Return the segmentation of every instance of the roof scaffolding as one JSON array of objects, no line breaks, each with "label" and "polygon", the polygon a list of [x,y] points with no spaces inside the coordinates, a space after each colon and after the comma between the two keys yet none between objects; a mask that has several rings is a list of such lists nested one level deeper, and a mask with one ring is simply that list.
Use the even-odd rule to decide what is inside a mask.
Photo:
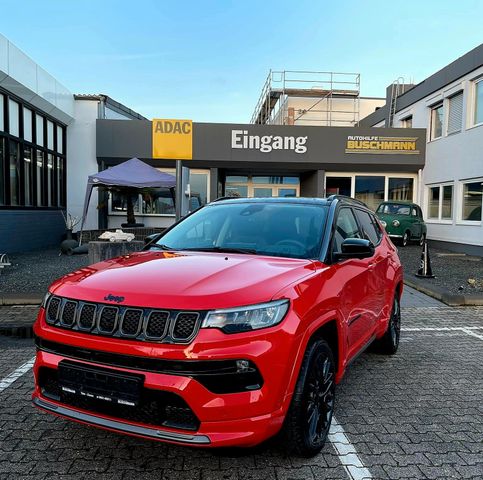
[{"label": "roof scaffolding", "polygon": [[[259,124],[292,125],[301,119],[305,124],[324,125],[355,126],[359,120],[360,74],[352,73],[301,71],[274,71],[270,70],[254,112],[250,123]],[[290,104],[289,99],[296,98],[305,99],[303,109]],[[337,99],[346,99],[342,108],[340,102],[333,101]]]}]

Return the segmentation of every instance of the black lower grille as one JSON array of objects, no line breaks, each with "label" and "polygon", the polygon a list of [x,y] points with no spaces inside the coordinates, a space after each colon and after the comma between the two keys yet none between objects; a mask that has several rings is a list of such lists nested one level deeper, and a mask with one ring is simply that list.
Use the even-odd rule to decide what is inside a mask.
[{"label": "black lower grille", "polygon": [[137,407],[107,403],[103,401],[68,393],[60,390],[57,370],[45,367],[39,369],[39,385],[45,397],[58,401],[68,406],[103,415],[156,427],[162,426],[191,431],[198,430],[200,423],[198,419],[190,408],[182,398],[170,392],[159,391],[143,388],[141,392],[140,402]]}]

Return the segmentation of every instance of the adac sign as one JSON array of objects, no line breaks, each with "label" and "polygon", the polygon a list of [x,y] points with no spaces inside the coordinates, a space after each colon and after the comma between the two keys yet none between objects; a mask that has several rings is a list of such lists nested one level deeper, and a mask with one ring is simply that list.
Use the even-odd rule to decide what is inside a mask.
[{"label": "adac sign", "polygon": [[152,124],[152,134],[153,158],[163,159],[192,160],[192,129],[193,125],[191,120],[157,119],[153,119]]}]

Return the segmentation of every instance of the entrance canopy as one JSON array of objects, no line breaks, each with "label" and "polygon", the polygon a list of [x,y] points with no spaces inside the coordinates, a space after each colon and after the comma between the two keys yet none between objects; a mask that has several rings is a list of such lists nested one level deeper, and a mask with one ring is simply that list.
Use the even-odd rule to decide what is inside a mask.
[{"label": "entrance canopy", "polygon": [[89,203],[93,188],[102,186],[107,188],[112,187],[151,188],[168,188],[173,189],[176,184],[176,180],[175,176],[161,172],[135,157],[118,165],[95,174],[89,175],[87,185],[81,225],[80,231],[82,232],[86,217]]}]

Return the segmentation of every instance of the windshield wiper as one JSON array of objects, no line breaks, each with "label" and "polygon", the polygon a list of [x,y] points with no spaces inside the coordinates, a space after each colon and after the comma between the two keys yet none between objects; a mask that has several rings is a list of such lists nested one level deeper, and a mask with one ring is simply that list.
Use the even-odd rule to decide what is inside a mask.
[{"label": "windshield wiper", "polygon": [[147,246],[150,248],[157,248],[163,250],[168,250],[170,251],[177,250],[179,249],[175,249],[164,244],[159,244],[155,243]]},{"label": "windshield wiper", "polygon": [[210,252],[231,253],[252,254],[256,254],[259,252],[255,249],[235,248],[216,246],[211,247],[187,248],[185,250],[197,251],[206,252]]}]

